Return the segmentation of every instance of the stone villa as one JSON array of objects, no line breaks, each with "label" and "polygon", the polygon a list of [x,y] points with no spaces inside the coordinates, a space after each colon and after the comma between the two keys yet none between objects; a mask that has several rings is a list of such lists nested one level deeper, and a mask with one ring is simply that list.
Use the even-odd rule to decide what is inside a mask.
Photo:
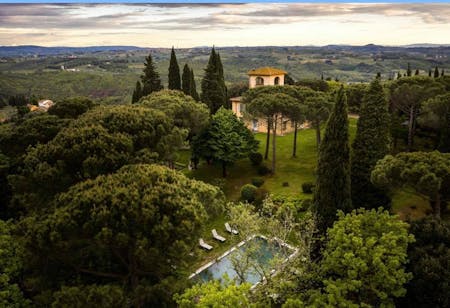
[{"label": "stone villa", "polygon": [[[286,71],[270,67],[263,67],[257,69],[251,70],[247,73],[249,77],[249,88],[253,88],[261,86],[265,86],[284,85],[284,78],[287,73]],[[267,132],[267,121],[264,119],[244,119],[243,117],[246,105],[241,101],[241,97],[235,97],[231,99],[232,110],[238,117],[243,119],[249,129],[250,129],[254,132]],[[280,118],[279,122],[277,126],[279,129],[277,133],[281,135],[288,133],[294,130],[293,124],[286,118]]]}]

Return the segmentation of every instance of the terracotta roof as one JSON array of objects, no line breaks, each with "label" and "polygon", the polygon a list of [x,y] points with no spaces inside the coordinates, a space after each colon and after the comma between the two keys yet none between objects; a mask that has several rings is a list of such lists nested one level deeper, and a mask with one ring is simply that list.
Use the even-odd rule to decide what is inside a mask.
[{"label": "terracotta roof", "polygon": [[284,75],[288,73],[286,71],[270,67],[261,67],[263,68],[259,68],[252,70],[250,70],[247,74],[251,76],[252,75],[268,76],[277,75]]}]

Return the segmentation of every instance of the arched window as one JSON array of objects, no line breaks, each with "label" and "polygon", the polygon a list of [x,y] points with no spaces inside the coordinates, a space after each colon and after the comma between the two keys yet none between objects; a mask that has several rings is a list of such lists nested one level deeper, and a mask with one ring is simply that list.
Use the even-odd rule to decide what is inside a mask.
[{"label": "arched window", "polygon": [[280,79],[279,77],[275,77],[274,82],[275,85],[279,85]]},{"label": "arched window", "polygon": [[264,79],[261,77],[256,77],[256,85],[264,85]]}]

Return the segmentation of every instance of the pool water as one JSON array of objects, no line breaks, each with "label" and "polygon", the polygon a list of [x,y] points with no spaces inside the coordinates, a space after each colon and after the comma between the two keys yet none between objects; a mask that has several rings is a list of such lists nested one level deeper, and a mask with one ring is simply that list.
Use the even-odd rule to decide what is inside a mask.
[{"label": "pool water", "polygon": [[[225,274],[232,280],[239,280],[238,275],[234,269],[232,259],[238,259],[243,256],[243,252],[249,249],[253,261],[255,261],[261,266],[265,268],[266,270],[270,268],[271,262],[275,257],[285,259],[287,258],[289,253],[293,251],[274,243],[269,242],[267,239],[258,236],[251,239],[241,245],[241,246],[227,254],[219,260],[196,274],[197,278],[205,282],[211,280],[221,280]],[[254,285],[261,281],[262,277],[251,265],[245,273],[245,281]]]}]

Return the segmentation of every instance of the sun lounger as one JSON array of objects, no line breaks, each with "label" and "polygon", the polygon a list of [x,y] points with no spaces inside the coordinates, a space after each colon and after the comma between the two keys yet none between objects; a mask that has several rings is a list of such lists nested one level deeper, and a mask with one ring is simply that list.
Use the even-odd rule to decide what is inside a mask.
[{"label": "sun lounger", "polygon": [[203,248],[207,250],[211,250],[213,247],[210,245],[204,242],[204,241],[201,237],[199,240],[199,245]]},{"label": "sun lounger", "polygon": [[240,233],[235,229],[232,229],[228,222],[226,222],[225,225],[225,227],[227,231],[228,232],[232,234],[238,235],[236,234]]},{"label": "sun lounger", "polygon": [[224,242],[226,239],[218,234],[216,230],[217,229],[213,229],[212,232],[214,239],[215,239],[219,241]]}]

